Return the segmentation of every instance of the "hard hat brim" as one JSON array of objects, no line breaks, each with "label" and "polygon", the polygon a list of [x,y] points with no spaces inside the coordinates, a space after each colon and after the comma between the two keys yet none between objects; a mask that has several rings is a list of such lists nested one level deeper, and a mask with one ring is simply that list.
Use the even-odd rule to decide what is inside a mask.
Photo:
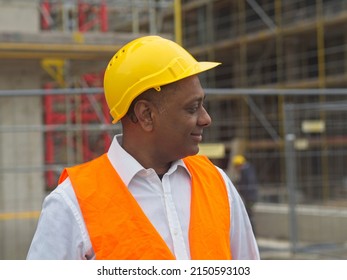
[{"label": "hard hat brim", "polygon": [[202,62],[198,62],[198,63],[200,67],[200,71],[196,71],[198,72],[192,74],[192,75],[202,73],[200,72],[204,72],[208,70],[212,69],[221,64],[222,63],[216,62],[208,62],[204,61]]}]

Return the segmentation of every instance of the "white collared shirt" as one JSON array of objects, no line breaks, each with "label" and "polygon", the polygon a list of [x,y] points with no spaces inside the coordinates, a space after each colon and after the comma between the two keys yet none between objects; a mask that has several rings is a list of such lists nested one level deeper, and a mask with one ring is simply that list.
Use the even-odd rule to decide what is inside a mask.
[{"label": "white collared shirt", "polygon": [[[146,169],[121,147],[122,135],[115,136],[107,154],[111,163],[142,209],[177,259],[183,260],[190,259],[190,251],[188,237],[190,214],[190,201],[191,197],[190,180],[190,174],[183,161],[179,160],[173,163],[168,171],[161,180],[152,168]],[[27,259],[96,259],[82,215],[69,178],[68,178],[45,198],[36,232],[28,253]],[[240,197],[235,188],[225,173],[217,167],[224,179],[227,186],[231,212],[231,229],[230,236],[233,259],[259,259],[259,252],[245,208]]]}]

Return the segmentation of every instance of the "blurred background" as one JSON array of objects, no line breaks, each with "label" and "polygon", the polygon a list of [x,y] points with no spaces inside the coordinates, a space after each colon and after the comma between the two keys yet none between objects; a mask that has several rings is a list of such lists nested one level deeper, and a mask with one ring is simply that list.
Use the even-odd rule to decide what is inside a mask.
[{"label": "blurred background", "polygon": [[200,76],[207,95],[206,105],[214,124],[205,132],[201,152],[226,171],[237,187],[241,174],[232,162],[235,155],[241,155],[245,162],[253,166],[257,183],[257,195],[252,208],[252,220],[262,259],[347,259],[347,12],[347,1],[343,0],[132,0],[76,1],[0,0],[0,259],[24,259],[34,233],[44,197],[56,187],[58,176],[64,167],[87,161],[106,151],[113,135],[121,131],[119,124],[113,125],[103,96],[103,72],[109,60],[122,45],[139,36],[155,34],[174,40],[189,50],[197,60],[220,61],[222,65]]}]

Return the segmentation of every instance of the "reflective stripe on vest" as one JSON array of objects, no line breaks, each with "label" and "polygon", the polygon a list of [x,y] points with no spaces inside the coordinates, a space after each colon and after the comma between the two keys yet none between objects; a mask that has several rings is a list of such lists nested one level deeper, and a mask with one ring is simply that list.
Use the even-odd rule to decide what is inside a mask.
[{"label": "reflective stripe on vest", "polygon": [[[59,184],[69,176],[82,212],[95,254],[97,259],[142,260],[154,260],[175,259],[175,257],[159,234],[146,216],[109,161],[106,153],[92,161],[80,165],[65,169],[60,177]],[[225,183],[222,177],[216,168],[207,158],[200,156],[194,156],[183,159],[192,177],[191,190],[191,215],[189,230],[189,239],[191,258],[200,260],[227,259],[232,259],[230,244],[230,210]]]}]

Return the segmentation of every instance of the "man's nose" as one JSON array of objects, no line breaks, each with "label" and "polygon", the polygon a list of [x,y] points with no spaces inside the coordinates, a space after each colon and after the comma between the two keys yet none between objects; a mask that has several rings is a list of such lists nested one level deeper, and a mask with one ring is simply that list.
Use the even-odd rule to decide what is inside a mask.
[{"label": "man's nose", "polygon": [[198,122],[199,126],[206,127],[210,126],[210,125],[212,121],[210,116],[204,107],[202,107],[202,110],[200,115],[199,118]]}]

